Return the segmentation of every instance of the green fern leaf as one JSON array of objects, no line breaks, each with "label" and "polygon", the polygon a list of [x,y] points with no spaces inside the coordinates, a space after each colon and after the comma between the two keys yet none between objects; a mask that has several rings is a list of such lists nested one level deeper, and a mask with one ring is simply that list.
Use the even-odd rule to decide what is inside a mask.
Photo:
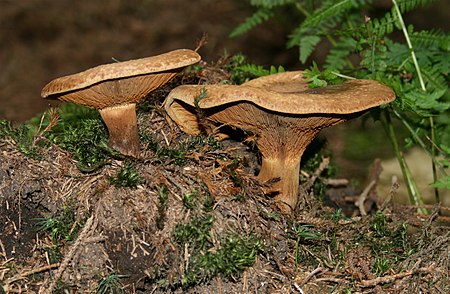
[{"label": "green fern leaf", "polygon": [[431,89],[439,91],[443,91],[442,97],[448,88],[448,82],[447,80],[436,67],[426,67],[421,69],[422,74],[427,84],[427,88],[431,88]]},{"label": "green fern leaf", "polygon": [[394,31],[394,27],[401,28],[401,25],[399,21],[396,13],[392,11],[390,11],[385,14],[383,18],[377,19],[377,18],[369,21],[367,25],[369,29],[371,34],[375,37],[383,37],[387,34],[389,34],[393,32]]},{"label": "green fern leaf", "polygon": [[339,16],[344,12],[349,10],[355,6],[355,0],[341,0],[339,1],[329,1],[324,3],[323,6],[307,17],[302,24],[303,29],[305,30],[308,28],[314,28],[321,24],[324,21],[328,21],[335,18]]},{"label": "green fern leaf", "polygon": [[435,48],[439,48],[439,49],[447,52],[450,51],[450,36],[443,33],[443,32],[435,30],[433,31],[426,31],[414,32],[411,25],[408,29],[410,37],[412,43],[415,48],[424,48],[429,50],[431,47]]},{"label": "green fern leaf", "polygon": [[328,54],[326,58],[326,67],[331,67],[340,70],[344,69],[347,64],[347,59],[350,54],[356,50],[357,45],[357,41],[350,37],[341,37],[337,45],[332,48]]},{"label": "green fern leaf", "polygon": [[258,10],[253,14],[253,15],[249,17],[241,24],[237,27],[230,33],[229,37],[236,37],[245,33],[249,31],[258,25],[268,20],[273,17],[273,13],[272,11],[268,9],[263,8]]},{"label": "green fern leaf", "polygon": [[399,0],[401,1],[397,1],[400,11],[403,14],[410,11],[420,7],[422,7],[430,3],[433,0]]},{"label": "green fern leaf", "polygon": [[298,43],[299,48],[300,62],[305,63],[307,59],[311,54],[314,50],[316,46],[320,41],[322,39],[318,36],[313,36],[305,36],[301,39],[299,45]]},{"label": "green fern leaf", "polygon": [[433,184],[433,187],[441,189],[450,189],[450,176],[447,176],[440,179]]},{"label": "green fern leaf", "polygon": [[281,6],[288,4],[294,3],[296,1],[294,0],[252,0],[250,1],[251,5],[261,7],[268,8],[270,9],[274,7]]}]

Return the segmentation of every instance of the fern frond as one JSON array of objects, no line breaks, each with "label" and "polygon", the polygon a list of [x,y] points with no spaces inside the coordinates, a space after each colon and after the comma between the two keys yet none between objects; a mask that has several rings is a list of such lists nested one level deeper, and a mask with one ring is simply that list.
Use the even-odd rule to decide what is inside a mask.
[{"label": "fern frond", "polygon": [[401,1],[397,1],[401,12],[403,14],[410,11],[415,9],[421,7],[425,6],[431,2],[433,1],[431,0],[399,0]]},{"label": "fern frond", "polygon": [[410,105],[409,109],[419,115],[427,117],[440,113],[449,109],[450,105],[449,103],[442,102],[438,100],[444,95],[445,91],[440,91],[426,92],[416,88],[408,92],[404,93],[403,100],[407,101],[408,105]]},{"label": "fern frond", "polygon": [[445,51],[450,51],[450,36],[445,34],[442,32],[437,30],[431,31],[427,31],[413,32],[411,26],[408,28],[411,40],[415,48],[425,48],[429,49],[431,47],[438,48]]},{"label": "fern frond", "polygon": [[311,28],[317,29],[317,26],[321,25],[325,21],[329,21],[333,19],[339,18],[344,12],[348,11],[353,8],[357,8],[363,5],[368,1],[360,0],[341,0],[337,1],[327,1],[318,9],[308,16],[302,24],[302,27],[305,31]]},{"label": "fern frond", "polygon": [[435,67],[430,66],[428,67],[422,67],[422,74],[428,86],[427,89],[431,87],[431,89],[433,89],[436,91],[442,91],[443,93],[441,96],[448,90],[448,83],[447,79],[443,76],[439,69]]},{"label": "fern frond", "polygon": [[325,61],[326,67],[330,67],[334,68],[338,70],[342,70],[348,63],[348,59],[347,59],[350,54],[354,52],[357,45],[357,41],[350,37],[341,37],[339,41],[329,52],[327,56]]},{"label": "fern frond", "polygon": [[270,9],[262,8],[258,10],[253,14],[253,15],[249,17],[241,24],[237,27],[230,33],[229,37],[235,37],[243,34],[249,31],[258,25],[268,20],[273,17],[274,13]]},{"label": "fern frond", "polygon": [[281,6],[288,4],[291,4],[295,2],[295,0],[251,0],[250,3],[254,6],[268,8],[270,9],[274,7]]},{"label": "fern frond", "polygon": [[299,56],[301,63],[305,63],[307,59],[311,54],[314,50],[321,39],[319,36],[313,36],[315,35],[311,36],[305,36],[300,40],[299,47]]},{"label": "fern frond", "polygon": [[393,32],[395,27],[397,28],[401,28],[401,25],[398,18],[396,13],[393,11],[389,11],[381,18],[376,18],[367,22],[366,26],[370,33],[371,33],[372,37],[376,37],[380,38],[384,36]]},{"label": "fern frond", "polygon": [[259,77],[277,73],[285,72],[285,69],[281,66],[277,67],[273,66],[270,67],[270,69],[266,69],[262,66],[253,64],[245,64],[243,65],[238,67],[236,70],[250,75],[254,77]]}]

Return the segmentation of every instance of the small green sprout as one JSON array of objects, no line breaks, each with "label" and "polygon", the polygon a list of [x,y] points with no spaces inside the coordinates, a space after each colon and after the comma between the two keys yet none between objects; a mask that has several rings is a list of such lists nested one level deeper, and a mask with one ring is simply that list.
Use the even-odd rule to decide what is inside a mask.
[{"label": "small green sprout", "polygon": [[294,222],[288,231],[288,236],[293,239],[296,240],[296,248],[295,250],[296,254],[295,256],[296,268],[297,270],[300,260],[300,244],[302,241],[309,240],[319,240],[323,238],[317,233],[310,229],[313,226],[300,224]]},{"label": "small green sprout", "polygon": [[185,194],[184,194],[182,199],[183,203],[186,208],[191,210],[195,207],[195,203],[198,197],[198,193],[197,191],[193,191]]},{"label": "small green sprout", "polygon": [[134,167],[128,164],[125,164],[119,171],[116,176],[112,177],[110,180],[111,184],[115,185],[117,187],[125,187],[136,188],[140,181],[139,175],[138,174]]},{"label": "small green sprout", "polygon": [[372,228],[376,236],[381,237],[386,236],[390,236],[390,231],[387,224],[387,220],[386,215],[382,212],[378,211],[380,212],[377,212],[372,221]]},{"label": "small green sprout", "polygon": [[162,185],[162,186],[158,188],[158,200],[159,198],[158,214],[155,221],[156,223],[156,227],[161,230],[164,228],[164,220],[166,215],[166,211],[168,200],[168,190],[166,185]]},{"label": "small green sprout", "polygon": [[391,267],[391,263],[390,259],[386,258],[376,258],[373,263],[372,266],[372,272],[377,276],[381,276],[385,274]]},{"label": "small green sprout", "polygon": [[62,214],[51,217],[45,218],[36,218],[38,229],[49,233],[52,243],[57,244],[61,241],[71,241],[76,238],[78,229],[78,225],[75,225],[75,215],[73,210],[69,206],[64,206],[63,209]]},{"label": "small green sprout", "polygon": [[108,293],[113,294],[117,293],[118,294],[125,293],[124,288],[123,290],[123,285],[120,280],[121,279],[129,277],[128,275],[110,274],[101,279],[96,288],[96,293],[100,294],[104,294]]},{"label": "small green sprout", "polygon": [[336,70],[328,68],[320,72],[320,70],[314,61],[312,66],[304,71],[304,76],[308,78],[308,81],[310,88],[314,88],[323,87],[329,85],[334,85],[342,83],[343,79],[340,74]]}]

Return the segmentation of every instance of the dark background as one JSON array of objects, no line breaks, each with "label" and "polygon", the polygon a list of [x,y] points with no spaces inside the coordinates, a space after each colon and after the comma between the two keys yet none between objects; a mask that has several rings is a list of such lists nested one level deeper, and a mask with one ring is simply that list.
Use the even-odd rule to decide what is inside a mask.
[{"label": "dark background", "polygon": [[[0,0],[0,118],[20,122],[26,120],[48,108],[50,103],[40,97],[41,88],[53,78],[77,72],[100,64],[112,62],[112,58],[124,60],[146,57],[179,48],[195,48],[197,41],[205,32],[208,36],[208,44],[199,51],[205,61],[215,61],[222,55],[225,49],[232,54],[242,52],[254,63],[266,66],[275,65],[282,65],[289,69],[302,69],[306,67],[298,62],[298,48],[286,49],[286,37],[298,21],[296,14],[287,10],[284,18],[273,20],[238,38],[230,39],[227,34],[254,11],[248,1],[242,0],[91,0]],[[405,16],[408,23],[414,23],[416,29],[440,28],[446,30],[448,25],[449,1],[436,1],[432,6]],[[381,16],[389,7],[391,2],[387,0],[374,1]],[[327,50],[317,52],[313,58],[320,62]],[[323,44],[324,50],[328,46]]]}]

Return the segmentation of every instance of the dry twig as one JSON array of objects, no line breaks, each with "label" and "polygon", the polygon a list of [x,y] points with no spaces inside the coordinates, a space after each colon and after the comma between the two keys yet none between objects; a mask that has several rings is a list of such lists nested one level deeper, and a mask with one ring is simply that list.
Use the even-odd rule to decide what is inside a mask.
[{"label": "dry twig", "polygon": [[389,275],[368,280],[364,280],[361,282],[361,286],[364,287],[372,287],[380,284],[389,283],[399,279],[402,279],[409,276],[421,273],[431,273],[435,270],[435,266],[436,265],[432,264],[427,267],[424,267],[392,275]]},{"label": "dry twig", "polygon": [[16,281],[21,280],[27,277],[28,276],[38,273],[39,273],[56,268],[60,266],[59,262],[55,264],[52,264],[36,268],[26,272],[22,273],[19,274],[6,280],[4,288],[8,286],[10,284]]}]

